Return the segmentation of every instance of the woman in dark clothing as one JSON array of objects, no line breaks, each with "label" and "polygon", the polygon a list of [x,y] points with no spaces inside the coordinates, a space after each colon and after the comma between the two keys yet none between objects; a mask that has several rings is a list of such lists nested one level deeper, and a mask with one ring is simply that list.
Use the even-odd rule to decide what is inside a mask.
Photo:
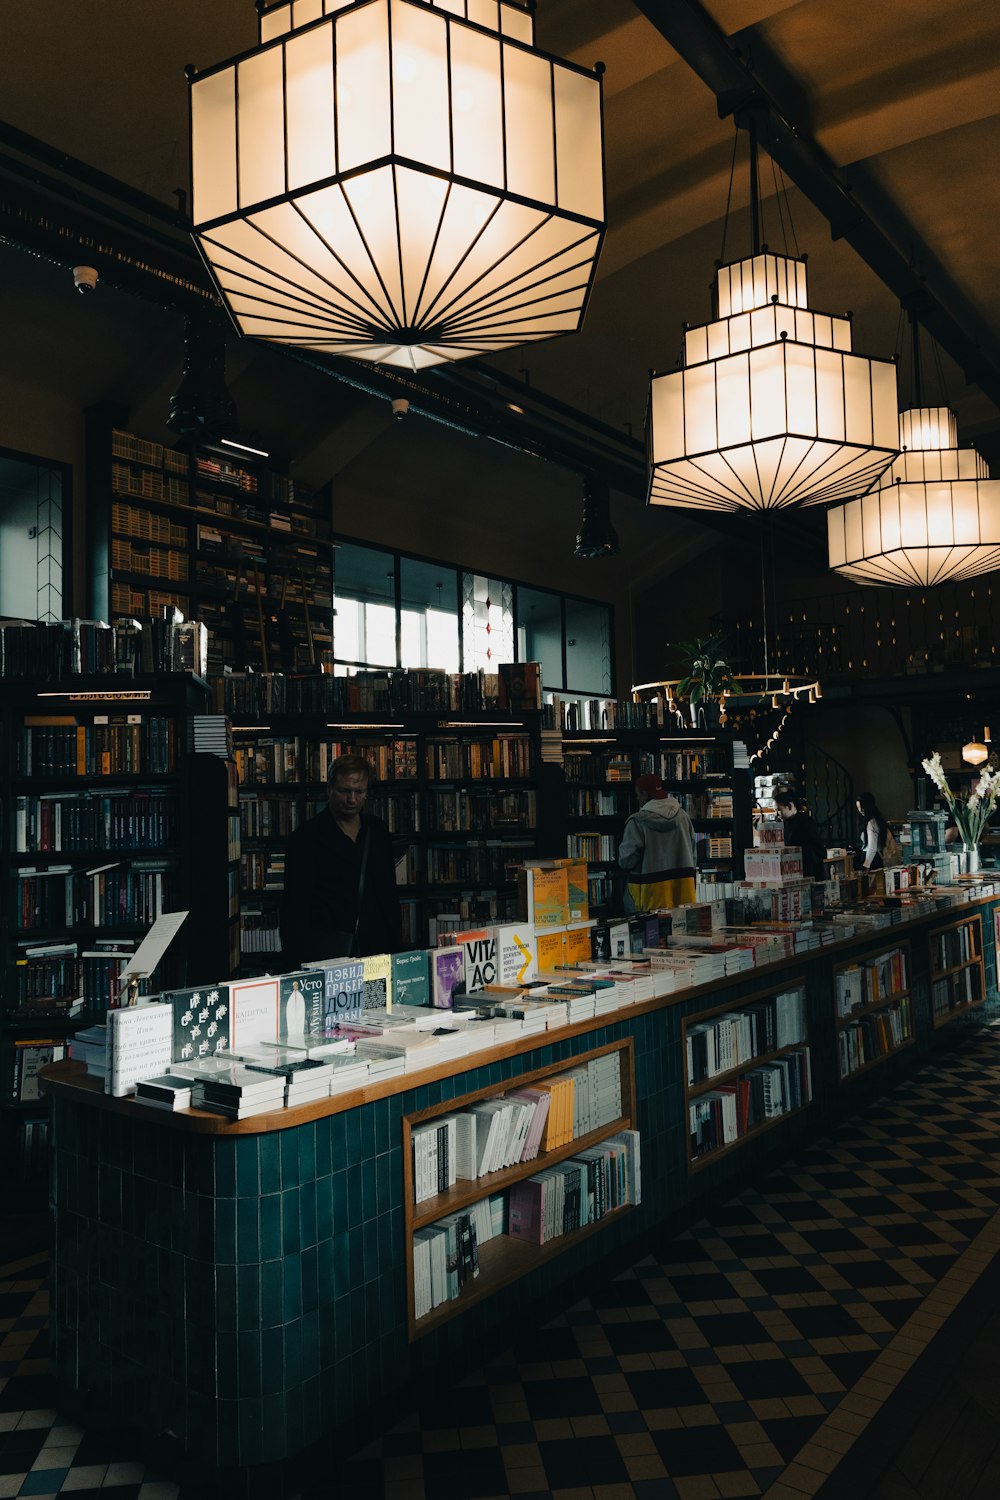
[{"label": "woman in dark clothing", "polygon": [[786,845],[801,848],[803,874],[807,879],[822,880],[826,878],[825,856],[826,846],[822,839],[819,829],[812,817],[791,793],[784,792],[775,797],[775,806],[784,823],[784,841]]},{"label": "woman in dark clothing", "polygon": [[855,870],[869,870],[883,868],[883,857],[888,834],[888,825],[871,792],[862,792],[857,797],[856,808],[862,819],[859,834],[859,850],[855,857]]}]

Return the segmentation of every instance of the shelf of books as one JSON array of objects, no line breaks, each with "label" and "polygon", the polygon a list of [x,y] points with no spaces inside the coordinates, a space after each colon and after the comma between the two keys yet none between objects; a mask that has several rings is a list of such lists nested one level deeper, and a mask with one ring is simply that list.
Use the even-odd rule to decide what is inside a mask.
[{"label": "shelf of books", "polygon": [[985,978],[983,954],[982,919],[978,913],[969,915],[947,926],[931,929],[929,935],[931,966],[931,1006],[933,1027],[938,1028],[982,1004],[985,998]]},{"label": "shelf of books", "polygon": [[155,615],[171,605],[209,628],[211,671],[233,666],[292,671],[317,665],[332,648],[333,559],[328,516],[322,503],[260,458],[217,450],[176,451],[103,422],[98,414],[88,429],[88,487],[95,504],[88,505],[89,551],[108,568],[108,596],[94,599],[93,610],[107,617]]},{"label": "shelf of books", "polygon": [[437,934],[516,916],[516,867],[537,851],[538,790],[533,779],[538,759],[538,715],[521,710],[516,718],[499,718],[481,674],[423,672],[364,673],[352,678],[226,675],[213,685],[215,707],[232,716],[241,827],[241,964],[245,974],[273,968],[279,953],[278,916],[284,880],[284,845],[289,835],[327,805],[327,775],[334,761],[343,754],[362,754],[376,772],[367,808],[387,825],[394,842],[405,946],[418,947],[437,940]]},{"label": "shelf of books", "polygon": [[409,1333],[415,1339],[564,1251],[637,1204],[641,1197],[640,1142],[636,1128],[633,1044],[629,1038],[575,1057],[571,1063],[530,1071],[513,1082],[485,1088],[403,1118],[403,1149]]},{"label": "shelf of books", "polygon": [[[60,1057],[67,1039],[80,1026],[100,1019],[117,999],[120,974],[151,925],[165,912],[189,911],[178,937],[143,989],[181,981],[188,963],[221,975],[229,971],[226,936],[236,925],[238,851],[235,807],[227,808],[225,761],[193,753],[196,721],[205,704],[206,684],[189,673],[115,674],[112,667],[105,675],[43,676],[40,683],[4,678],[0,773],[0,837],[7,857],[0,917],[4,1104],[40,1111],[35,1079],[39,1067]],[[51,666],[62,664],[72,631],[39,627],[52,649]],[[210,761],[221,782],[202,797],[192,778],[201,761]],[[98,657],[105,636],[114,644],[114,630],[94,629]],[[45,651],[32,642],[29,654],[40,663]]]},{"label": "shelf of books", "polygon": [[[742,853],[751,841],[749,772],[737,765],[737,747],[731,742],[692,745],[657,734],[623,721],[620,711],[627,706],[646,714],[654,705],[608,705],[617,711],[595,716],[623,726],[614,734],[564,731],[563,750],[567,814],[567,853],[603,868],[607,894],[627,816],[635,809],[633,786],[637,776],[654,773],[690,816],[694,828],[699,896],[708,899],[714,886],[726,887],[742,877]],[[601,891],[596,890],[591,905],[599,911]]]},{"label": "shelf of books", "polygon": [[688,1170],[697,1170],[810,1103],[812,1096],[810,1056],[807,1033],[804,981],[795,980],[730,1007],[721,1007],[704,1015],[684,1018],[682,1028],[686,1062],[686,1103],[689,1125]]},{"label": "shelf of books", "polygon": [[837,1034],[839,1077],[842,1081],[880,1063],[903,1047],[913,1044],[914,1038],[910,983],[910,949],[908,943],[901,943],[881,953],[853,962],[833,966],[833,981]]}]

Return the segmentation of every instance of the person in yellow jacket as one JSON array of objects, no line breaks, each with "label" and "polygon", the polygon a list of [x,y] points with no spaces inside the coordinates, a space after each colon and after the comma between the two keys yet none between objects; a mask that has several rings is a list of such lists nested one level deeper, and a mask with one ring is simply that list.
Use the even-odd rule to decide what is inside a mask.
[{"label": "person in yellow jacket", "polygon": [[625,903],[627,912],[646,912],[693,902],[695,898],[696,855],[694,829],[689,815],[665,789],[658,774],[644,774],[637,779],[635,786],[638,810],[627,819],[618,857],[619,866],[628,874]]}]

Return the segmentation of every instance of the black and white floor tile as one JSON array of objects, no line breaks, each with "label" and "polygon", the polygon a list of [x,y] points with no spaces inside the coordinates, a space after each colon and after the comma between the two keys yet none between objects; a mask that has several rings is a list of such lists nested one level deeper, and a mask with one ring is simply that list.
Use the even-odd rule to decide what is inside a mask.
[{"label": "black and white floor tile", "polygon": [[[1000,1029],[970,1031],[953,1052],[677,1238],[656,1245],[652,1253],[445,1393],[440,1392],[303,1494],[303,1500],[642,1500],[731,1500],[766,1495],[772,1500],[862,1500],[876,1476],[855,1461],[887,1408],[959,1308],[969,1309],[1000,1248]],[[155,1471],[125,1440],[77,1428],[56,1409],[47,1368],[47,1257],[40,1252],[0,1266],[0,1496],[111,1495],[120,1500],[202,1500],[198,1487]]]}]

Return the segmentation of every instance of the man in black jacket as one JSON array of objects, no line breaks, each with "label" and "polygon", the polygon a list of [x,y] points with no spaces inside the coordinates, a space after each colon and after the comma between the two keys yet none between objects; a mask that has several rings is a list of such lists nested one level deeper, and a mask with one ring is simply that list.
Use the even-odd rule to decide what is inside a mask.
[{"label": "man in black jacket", "polygon": [[280,926],[283,966],[292,970],[311,960],[398,951],[401,940],[401,919],[391,839],[383,822],[364,811],[373,771],[362,756],[346,755],[335,760],[329,771],[329,807],[291,834],[286,850],[284,891],[281,905]]}]

